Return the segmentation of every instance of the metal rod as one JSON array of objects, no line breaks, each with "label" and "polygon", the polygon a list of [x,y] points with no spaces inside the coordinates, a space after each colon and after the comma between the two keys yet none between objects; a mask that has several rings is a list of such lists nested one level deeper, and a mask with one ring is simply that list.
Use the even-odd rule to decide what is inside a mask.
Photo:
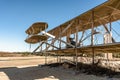
[{"label": "metal rod", "polygon": [[[64,30],[60,33],[58,37],[55,38],[53,36],[54,39],[51,44],[55,43],[56,39],[57,40],[63,41],[59,39],[58,40],[59,36],[60,38],[61,36],[67,29],[71,27],[74,22],[73,20]],[[50,46],[49,44],[49,46],[44,50],[48,50]],[[53,37],[51,35],[48,36]],[[67,43],[65,41],[62,42]],[[68,45],[70,45],[69,42]],[[42,32],[43,32],[43,31],[42,30]],[[45,32],[44,31],[44,33],[45,33]],[[72,46],[72,45],[71,44],[71,46]]]},{"label": "metal rod", "polygon": [[80,42],[81,43],[84,36],[84,32],[86,31],[82,31],[82,35],[78,43],[79,47],[80,46]]},{"label": "metal rod", "polygon": [[[61,50],[61,42],[60,40],[59,47]],[[60,30],[59,30],[61,34],[62,30],[61,32],[62,29],[60,27]],[[61,37],[60,35],[60,39],[61,41]]]},{"label": "metal rod", "polygon": [[30,42],[29,52],[31,52],[31,44]]},{"label": "metal rod", "polygon": [[[47,53],[45,51],[45,64],[47,64]],[[47,49],[47,45],[46,43],[46,47]],[[47,41],[46,42],[47,44]]]},{"label": "metal rod", "polygon": [[53,47],[53,48],[60,49],[57,47],[53,44],[53,45],[47,42],[43,42],[47,44],[45,45],[49,45]]},{"label": "metal rod", "polygon": [[[108,19],[107,21],[104,17],[103,19],[101,19],[100,18],[99,23],[102,24],[105,29],[109,34],[110,32],[108,28],[107,29],[106,23],[105,25],[103,21],[108,22]],[[116,43],[114,42],[116,42],[114,38],[112,36],[112,42]],[[99,18],[101,17],[99,16],[94,14],[94,16],[98,17]],[[111,13],[111,15],[112,15],[112,14]]]},{"label": "metal rod", "polygon": [[[38,50],[39,48],[41,48],[42,44],[43,44],[43,42],[41,42],[41,44],[32,53],[33,53]],[[41,50],[41,49],[40,49]]]}]

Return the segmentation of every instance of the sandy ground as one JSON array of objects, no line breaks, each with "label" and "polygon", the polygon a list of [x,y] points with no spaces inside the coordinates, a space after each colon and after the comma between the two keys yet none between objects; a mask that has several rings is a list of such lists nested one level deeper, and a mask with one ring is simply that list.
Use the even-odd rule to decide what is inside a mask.
[{"label": "sandy ground", "polygon": [[[47,67],[42,67],[41,65],[45,63],[44,57],[0,57],[0,80],[120,80],[120,78],[110,78],[106,76],[101,76],[89,75],[81,73],[79,74],[75,74],[75,71],[71,69],[65,69],[62,67],[51,67],[53,68]],[[56,61],[56,58],[49,57],[49,61],[48,62]]]}]

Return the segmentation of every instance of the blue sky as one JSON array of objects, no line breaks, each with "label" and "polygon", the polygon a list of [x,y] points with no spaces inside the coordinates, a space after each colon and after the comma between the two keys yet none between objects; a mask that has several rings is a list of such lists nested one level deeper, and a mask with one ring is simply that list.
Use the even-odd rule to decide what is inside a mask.
[{"label": "blue sky", "polygon": [[49,26],[48,30],[49,30],[71,19],[79,15],[96,6],[108,0],[0,0],[0,51],[13,51],[11,52],[28,51],[29,49],[29,44],[25,43],[24,41],[27,36],[27,34],[25,34],[25,30],[32,24],[35,22],[47,22]]}]

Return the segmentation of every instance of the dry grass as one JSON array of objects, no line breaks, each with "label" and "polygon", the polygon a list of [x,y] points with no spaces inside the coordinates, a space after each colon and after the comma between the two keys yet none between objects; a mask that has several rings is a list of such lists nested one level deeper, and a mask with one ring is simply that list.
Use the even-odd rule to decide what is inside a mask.
[{"label": "dry grass", "polygon": [[11,52],[0,52],[0,57],[19,57],[23,54],[19,54]]},{"label": "dry grass", "polygon": [[36,55],[32,55],[28,52],[0,52],[0,57],[23,57],[30,56],[34,56]]}]

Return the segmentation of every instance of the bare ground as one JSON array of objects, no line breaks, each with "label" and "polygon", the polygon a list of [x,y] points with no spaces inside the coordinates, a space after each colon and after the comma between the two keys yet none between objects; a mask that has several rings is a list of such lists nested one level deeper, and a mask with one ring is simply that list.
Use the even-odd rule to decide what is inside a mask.
[{"label": "bare ground", "polygon": [[[42,67],[41,64],[42,66],[45,62],[44,58],[46,57],[0,57],[0,80],[120,80],[120,78],[110,78],[107,76],[102,76],[88,75],[84,73],[76,74],[75,75],[75,71],[71,69],[65,69],[62,67],[53,67],[51,68],[46,66]],[[56,61],[56,58],[50,57],[49,58],[48,62]]]}]

